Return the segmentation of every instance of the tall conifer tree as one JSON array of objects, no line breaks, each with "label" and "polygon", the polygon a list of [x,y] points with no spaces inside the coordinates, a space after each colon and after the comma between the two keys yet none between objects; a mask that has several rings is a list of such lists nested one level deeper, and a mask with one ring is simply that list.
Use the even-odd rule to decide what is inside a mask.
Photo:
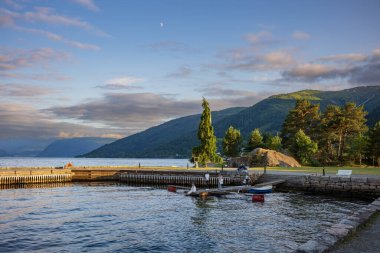
[{"label": "tall conifer tree", "polygon": [[202,103],[203,110],[200,123],[198,128],[198,132],[197,136],[200,141],[200,146],[194,147],[192,151],[192,156],[193,158],[197,157],[200,164],[207,166],[207,163],[212,162],[221,162],[222,158],[216,154],[216,138],[214,134],[214,130],[212,124],[211,112],[209,104],[204,97]]}]

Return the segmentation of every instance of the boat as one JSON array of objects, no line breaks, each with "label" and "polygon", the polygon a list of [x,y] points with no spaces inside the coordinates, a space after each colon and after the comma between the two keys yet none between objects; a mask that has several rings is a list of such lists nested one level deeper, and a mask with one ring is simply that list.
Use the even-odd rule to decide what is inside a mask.
[{"label": "boat", "polygon": [[260,194],[271,193],[273,189],[273,187],[271,186],[265,186],[261,187],[253,187],[248,190],[248,193],[253,194]]}]

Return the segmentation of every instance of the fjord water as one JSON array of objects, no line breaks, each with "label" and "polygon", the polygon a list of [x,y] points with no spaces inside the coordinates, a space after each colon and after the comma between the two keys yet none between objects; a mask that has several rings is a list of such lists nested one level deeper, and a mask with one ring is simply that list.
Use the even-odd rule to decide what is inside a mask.
[{"label": "fjord water", "polygon": [[265,203],[253,203],[247,198],[237,196],[232,198],[209,198],[205,200],[168,192],[164,189],[145,187],[134,187],[118,183],[69,183],[59,187],[8,189],[0,190],[0,252],[184,252],[289,252],[321,231],[362,206],[364,202],[290,193],[279,193],[267,194]]},{"label": "fjord water", "polygon": [[74,166],[138,166],[139,164],[142,166],[169,166],[186,167],[187,164],[192,165],[187,159],[159,159],[137,158],[48,158],[26,157],[0,157],[0,168],[3,167],[61,167],[69,162],[73,162]]}]

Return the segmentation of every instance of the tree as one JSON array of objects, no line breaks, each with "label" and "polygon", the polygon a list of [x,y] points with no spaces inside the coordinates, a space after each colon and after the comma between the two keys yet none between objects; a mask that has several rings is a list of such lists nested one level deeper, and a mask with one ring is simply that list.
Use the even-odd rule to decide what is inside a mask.
[{"label": "tree", "polygon": [[[281,136],[283,139],[284,147],[290,149],[294,146],[292,142],[293,138],[297,132],[301,129],[309,136],[315,138],[317,134],[317,125],[318,127],[320,117],[319,104],[313,104],[309,101],[305,99],[296,100],[296,104],[294,109],[290,110],[288,115],[283,125]],[[290,150],[293,152],[295,150]]]},{"label": "tree", "polygon": [[366,120],[365,117],[367,113],[362,106],[357,107],[355,103],[346,103],[346,105],[342,107],[336,106],[328,106],[321,120],[321,129],[319,139],[321,145],[322,143],[323,150],[327,151],[330,158],[336,159],[341,162],[344,160],[344,156],[347,150],[347,143],[358,135],[364,133],[367,129],[365,124]]},{"label": "tree", "polygon": [[214,134],[214,130],[212,124],[211,112],[209,104],[205,98],[203,98],[202,105],[203,109],[197,135],[200,142],[199,146],[193,148],[192,153],[193,158],[197,157],[200,164],[207,166],[207,162],[213,162],[217,163],[222,161],[222,158],[216,154],[216,138]]},{"label": "tree", "polygon": [[301,163],[302,164],[310,164],[312,160],[313,155],[318,151],[318,146],[316,142],[312,141],[310,137],[308,136],[300,129],[296,134],[294,137],[294,149],[296,152],[295,154]]},{"label": "tree", "polygon": [[354,163],[357,159],[359,161],[359,165],[362,165],[362,160],[368,146],[368,136],[365,135],[361,133],[359,133],[359,134],[352,138],[351,139],[349,142],[349,147],[348,152],[350,157]]},{"label": "tree", "polygon": [[368,148],[369,154],[372,159],[372,164],[375,165],[375,161],[377,161],[377,165],[380,166],[380,121],[376,123],[374,127],[370,129],[369,134],[369,143]]},{"label": "tree", "polygon": [[231,157],[235,157],[239,155],[240,149],[242,142],[242,138],[239,130],[234,128],[231,125],[226,132],[223,141],[223,153],[228,156]]},{"label": "tree", "polygon": [[282,143],[282,138],[278,135],[274,136],[269,136],[267,140],[266,146],[270,149],[278,151],[280,151],[282,147],[281,141]]},{"label": "tree", "polygon": [[261,134],[259,129],[257,128],[251,132],[250,137],[248,143],[249,148],[253,150],[254,149],[262,146],[263,144],[263,136]]}]

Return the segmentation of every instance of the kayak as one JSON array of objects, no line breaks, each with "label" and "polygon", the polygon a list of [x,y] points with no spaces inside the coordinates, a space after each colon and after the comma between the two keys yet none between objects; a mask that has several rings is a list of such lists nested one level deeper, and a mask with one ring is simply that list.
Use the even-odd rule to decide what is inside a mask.
[{"label": "kayak", "polygon": [[263,187],[253,187],[248,190],[248,193],[254,194],[258,194],[271,193],[273,189],[272,186],[265,186]]}]

